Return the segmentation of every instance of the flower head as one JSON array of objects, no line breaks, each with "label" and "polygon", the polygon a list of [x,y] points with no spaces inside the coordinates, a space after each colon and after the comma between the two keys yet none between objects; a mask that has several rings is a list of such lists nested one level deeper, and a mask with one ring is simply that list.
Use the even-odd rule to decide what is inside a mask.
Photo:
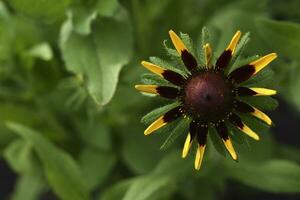
[{"label": "flower head", "polygon": [[271,119],[259,109],[239,100],[239,97],[248,96],[267,96],[276,94],[276,90],[256,87],[245,87],[240,84],[254,76],[277,57],[276,53],[271,53],[248,63],[230,72],[227,69],[231,63],[241,36],[241,32],[237,31],[230,42],[227,47],[217,59],[215,63],[213,63],[212,49],[209,43],[203,44],[203,50],[205,57],[205,61],[203,66],[200,65],[197,58],[188,49],[185,44],[177,34],[171,30],[169,34],[173,44],[182,61],[187,73],[183,73],[168,69],[164,66],[160,66],[156,64],[145,61],[141,63],[148,70],[168,81],[171,85],[136,85],[135,88],[144,93],[155,94],[179,102],[178,106],[168,111],[157,119],[145,130],[144,134],[148,135],[179,118],[190,118],[189,128],[182,152],[182,158],[186,157],[193,142],[197,143],[197,151],[195,161],[195,168],[200,169],[206,146],[208,131],[210,126],[214,127],[229,153],[234,160],[238,159],[231,140],[227,124],[230,123],[255,140],[259,140],[259,136],[249,127],[243,122],[238,113],[245,113],[254,116],[269,125],[273,124]]}]

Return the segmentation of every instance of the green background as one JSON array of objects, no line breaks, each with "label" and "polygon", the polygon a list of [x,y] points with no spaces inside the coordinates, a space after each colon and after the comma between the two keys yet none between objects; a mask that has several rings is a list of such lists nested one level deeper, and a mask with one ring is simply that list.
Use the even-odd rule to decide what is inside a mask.
[{"label": "green background", "polygon": [[[55,199],[70,200],[181,200],[251,198],[274,197],[295,199],[299,198],[300,188],[300,173],[299,126],[295,127],[300,117],[300,14],[299,10],[300,2],[296,0],[245,0],[239,1],[227,0],[35,0],[0,0],[0,141],[1,165],[8,165],[14,176],[0,180],[2,186],[14,180],[8,189],[0,192],[0,199],[25,200]],[[140,79],[145,71],[140,64],[141,60],[148,60],[149,55],[167,58],[163,43],[165,39],[168,46],[172,47],[168,34],[169,29],[190,34],[195,47],[199,48],[201,43],[201,34],[203,25],[208,28],[213,49],[218,56],[230,40],[235,31],[250,32],[250,40],[244,51],[244,58],[255,55],[262,55],[272,52],[278,53],[279,58],[271,64],[274,74],[271,85],[279,91],[277,98],[290,110],[280,108],[280,112],[270,113],[274,118],[275,128],[260,134],[261,139],[259,143],[251,141],[245,144],[237,144],[236,148],[240,158],[238,163],[232,161],[228,155],[222,157],[209,143],[201,170],[196,172],[193,167],[194,151],[185,161],[180,158],[185,132],[167,148],[159,149],[168,136],[167,131],[146,137],[142,134],[146,126],[140,122],[142,116],[154,108],[167,104],[166,100],[158,98],[148,98],[134,90],[134,85],[140,83]],[[9,173],[4,170],[1,174]]]}]

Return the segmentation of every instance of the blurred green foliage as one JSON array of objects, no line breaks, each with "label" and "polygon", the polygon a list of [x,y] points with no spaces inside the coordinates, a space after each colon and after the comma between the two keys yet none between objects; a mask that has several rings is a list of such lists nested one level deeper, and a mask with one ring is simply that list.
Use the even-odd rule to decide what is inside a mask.
[{"label": "blurred green foliage", "polygon": [[[217,151],[210,144],[201,171],[194,171],[192,158],[181,159],[179,154],[184,140],[180,135],[159,133],[147,138],[143,136],[144,125],[139,122],[143,114],[160,105],[167,105],[167,100],[146,98],[134,90],[134,84],[139,82],[143,70],[138,62],[153,55],[168,59],[163,46],[172,46],[166,34],[169,29],[189,33],[195,46],[200,46],[203,41],[209,40],[218,56],[238,28],[244,33],[250,32],[251,42],[245,37],[243,42],[247,44],[242,59],[254,59],[249,55],[261,55],[274,51],[279,54],[279,59],[271,65],[275,73],[273,82],[279,91],[280,97],[294,107],[296,113],[300,113],[300,65],[300,15],[297,9],[300,5],[297,0],[282,1],[252,0],[189,0],[185,1],[175,0],[39,0],[2,0],[0,4],[0,149],[2,157],[18,175],[18,179],[10,199],[15,200],[39,200],[42,194],[52,191],[58,199],[69,200],[97,199],[102,200],[154,200],[183,199],[192,200],[201,198],[209,200],[216,198],[218,193],[226,192],[227,180],[233,180],[247,186],[274,193],[300,193],[300,150],[278,143],[269,132],[260,133],[261,141],[257,143],[249,140],[246,146],[237,144],[236,148],[240,155],[239,163],[232,162],[228,156],[224,157],[216,152],[224,153],[224,149],[217,149],[219,145],[215,144]],[[211,37],[202,39],[202,26],[208,27]],[[276,103],[265,100],[265,105],[272,109]],[[143,74],[144,80],[152,81],[153,76]],[[259,79],[267,79],[271,72],[265,72]],[[169,62],[152,57],[157,62]],[[155,110],[157,114],[169,108]],[[142,119],[146,121],[153,120],[149,116]],[[211,133],[211,142],[215,143],[214,137]]]}]

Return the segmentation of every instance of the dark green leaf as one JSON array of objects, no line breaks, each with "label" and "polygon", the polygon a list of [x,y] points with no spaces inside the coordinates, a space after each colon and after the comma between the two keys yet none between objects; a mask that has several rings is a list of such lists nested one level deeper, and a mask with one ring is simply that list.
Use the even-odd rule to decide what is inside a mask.
[{"label": "dark green leaf", "polygon": [[281,160],[269,160],[271,161],[262,162],[255,164],[245,163],[241,163],[237,165],[230,165],[229,168],[230,173],[229,176],[234,179],[242,183],[256,188],[275,193],[300,193],[300,166],[297,164],[289,161]]},{"label": "dark green leaf", "polygon": [[176,126],[176,128],[174,128],[165,141],[160,148],[160,149],[164,150],[170,147],[180,135],[187,135],[188,133],[188,131],[190,119],[186,118],[183,118]]},{"label": "dark green leaf", "polygon": [[156,109],[150,112],[144,116],[141,120],[142,123],[147,124],[151,123],[156,119],[168,111],[176,107],[180,104],[179,102],[175,102],[170,104],[169,104],[162,107]]},{"label": "dark green leaf", "polygon": [[63,200],[89,200],[89,194],[80,170],[78,166],[71,156],[62,150],[56,147],[42,136],[41,134],[33,130],[22,125],[11,122],[7,124],[10,129],[23,138],[28,142],[30,142],[42,163],[44,167],[44,172],[47,178],[49,184],[53,189],[56,194]]}]

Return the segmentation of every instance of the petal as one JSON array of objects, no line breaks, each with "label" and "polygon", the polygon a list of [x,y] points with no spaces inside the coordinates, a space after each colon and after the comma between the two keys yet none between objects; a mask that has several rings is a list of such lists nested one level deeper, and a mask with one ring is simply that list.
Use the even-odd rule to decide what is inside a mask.
[{"label": "petal", "polygon": [[275,90],[264,88],[257,88],[251,87],[253,88],[249,88],[253,91],[256,92],[255,96],[267,96],[276,95],[277,93],[277,91]]},{"label": "petal", "polygon": [[274,95],[278,92],[275,90],[263,88],[257,88],[251,87],[253,88],[242,87],[238,87],[236,91],[237,91],[237,96],[269,96]]},{"label": "petal", "polygon": [[256,74],[265,67],[272,61],[276,58],[277,58],[277,54],[275,53],[271,53],[252,62],[247,65],[244,66],[237,69],[230,73],[229,78],[234,82],[238,84],[247,80]]},{"label": "petal", "polygon": [[192,72],[193,71],[197,68],[197,61],[194,56],[190,53],[180,38],[173,30],[170,30],[169,33],[170,37],[175,48],[181,57],[182,60],[187,69]]},{"label": "petal", "polygon": [[224,144],[226,148],[231,156],[233,160],[237,160],[237,155],[232,144],[231,139],[230,139],[228,134],[228,130],[225,124],[224,123],[224,122],[219,123],[221,124],[216,125],[216,129]]},{"label": "petal", "polygon": [[143,92],[153,94],[157,94],[161,96],[166,98],[173,99],[177,98],[180,94],[180,92],[177,88],[165,86],[149,85],[135,85],[135,88],[141,92]]},{"label": "petal", "polygon": [[183,51],[187,51],[187,49],[185,45],[177,34],[172,30],[170,30],[169,33],[170,37],[175,48],[179,54],[180,55],[181,55]]},{"label": "petal", "polygon": [[239,129],[247,135],[252,138],[256,140],[259,140],[259,136],[253,131],[245,124],[242,121],[236,114],[232,114],[231,116],[230,114],[229,121],[233,124]]},{"label": "petal", "polygon": [[182,116],[183,114],[183,108],[181,106],[177,106],[179,107],[174,108],[166,113],[162,116],[160,117],[151,124],[144,132],[145,135],[148,135],[160,128]]},{"label": "petal", "polygon": [[189,150],[192,145],[193,140],[190,133],[189,133],[186,139],[182,153],[182,158],[186,158],[187,154],[188,154]]},{"label": "petal", "polygon": [[205,64],[208,69],[211,68],[212,56],[212,51],[211,47],[209,43],[206,43],[203,48],[204,48],[205,56]]},{"label": "petal", "polygon": [[198,143],[198,147],[197,149],[195,161],[194,165],[196,170],[200,170],[204,154],[206,145],[199,145]]},{"label": "petal", "polygon": [[174,84],[179,86],[183,84],[185,79],[179,74],[173,71],[165,69],[159,66],[152,63],[146,61],[142,61],[141,63],[145,68],[154,73],[160,76],[170,82]]},{"label": "petal", "polygon": [[264,113],[258,109],[245,103],[240,101],[236,101],[235,104],[235,110],[240,111],[238,112],[248,113],[260,119],[269,125],[272,125],[272,120]]},{"label": "petal", "polygon": [[258,109],[253,107],[255,111],[251,113],[252,115],[260,119],[266,123],[270,126],[272,125],[272,120],[264,113]]},{"label": "petal", "polygon": [[229,64],[233,54],[234,54],[236,47],[241,35],[241,32],[239,31],[237,31],[233,37],[230,43],[224,52],[221,54],[217,60],[216,65],[217,69],[225,69],[228,65]]},{"label": "petal", "polygon": [[235,50],[241,36],[241,31],[238,30],[233,37],[230,43],[226,49],[226,50],[230,50],[232,53],[233,55],[235,51]]}]

